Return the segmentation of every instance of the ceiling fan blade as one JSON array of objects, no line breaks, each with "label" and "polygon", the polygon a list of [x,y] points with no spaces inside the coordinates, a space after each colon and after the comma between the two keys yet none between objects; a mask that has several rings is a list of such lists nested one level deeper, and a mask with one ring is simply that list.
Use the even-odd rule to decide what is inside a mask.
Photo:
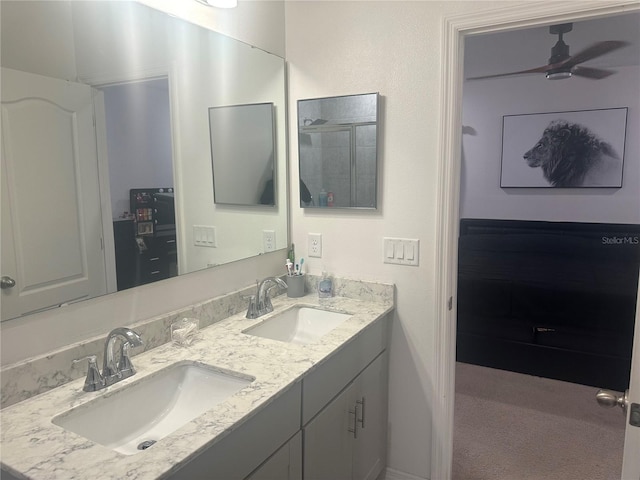
[{"label": "ceiling fan blade", "polygon": [[606,77],[616,72],[584,67],[575,67],[579,64],[611,52],[630,44],[624,41],[602,41],[584,49],[567,59],[563,61],[531,69],[500,74],[472,77],[466,79],[469,80],[474,80],[494,78],[533,73],[545,73],[549,71],[561,68],[565,70],[571,69],[572,74],[578,75],[586,78],[597,79]]},{"label": "ceiling fan blade", "polygon": [[493,78],[524,74],[535,73],[543,73],[547,71],[551,66],[546,65],[531,69],[513,72],[506,73],[481,76],[467,78],[467,80],[475,80]]},{"label": "ceiling fan blade", "polygon": [[583,77],[597,80],[605,78],[615,73],[614,71],[602,69],[592,68],[588,67],[576,66],[571,69],[572,75],[582,76]]},{"label": "ceiling fan blade", "polygon": [[584,62],[608,53],[628,45],[628,42],[620,41],[602,41],[604,42],[599,42],[591,46],[584,49],[572,56],[564,62],[562,62],[563,66],[567,66],[570,67]]}]

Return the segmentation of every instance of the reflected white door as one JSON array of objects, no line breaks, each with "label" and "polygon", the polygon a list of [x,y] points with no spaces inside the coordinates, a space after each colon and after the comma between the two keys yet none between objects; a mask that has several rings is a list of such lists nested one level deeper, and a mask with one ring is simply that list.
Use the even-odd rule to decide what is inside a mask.
[{"label": "reflected white door", "polygon": [[1,295],[2,320],[106,293],[105,268],[103,249],[96,145],[91,88],[85,85],[4,68],[2,72],[2,253],[1,274],[4,280]]},{"label": "reflected white door", "polygon": [[627,411],[625,441],[623,459],[622,476],[622,480],[640,480],[640,427],[630,425],[630,416],[635,408],[632,404],[636,404],[640,409],[640,278],[639,285],[636,308],[635,329],[632,356],[632,361],[629,390],[628,398],[629,402],[629,407]]}]

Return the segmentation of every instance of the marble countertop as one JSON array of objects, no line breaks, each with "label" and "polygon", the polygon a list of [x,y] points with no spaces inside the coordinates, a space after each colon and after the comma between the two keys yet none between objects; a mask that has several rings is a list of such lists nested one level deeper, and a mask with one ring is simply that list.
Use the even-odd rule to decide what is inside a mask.
[{"label": "marble countertop", "polygon": [[[79,379],[4,409],[0,412],[2,425],[0,449],[2,468],[19,478],[69,480],[90,478],[97,479],[147,479],[166,478],[203,449],[212,445],[249,418],[257,413],[339,348],[394,308],[392,299],[382,298],[376,301],[340,297],[318,300],[316,293],[292,300],[283,294],[273,299],[274,312],[254,320],[244,319],[244,313],[237,314],[201,330],[200,338],[188,347],[179,347],[169,343],[135,356],[132,360],[137,371],[136,375],[98,392],[90,393],[82,391],[84,379]],[[256,378],[253,382],[225,401],[156,443],[153,447],[133,455],[123,455],[51,423],[53,417],[133,382],[139,381],[163,368],[179,361],[196,361]],[[282,342],[241,333],[246,329],[264,321],[295,304],[352,314],[350,318],[320,339],[319,343],[302,345]]]}]

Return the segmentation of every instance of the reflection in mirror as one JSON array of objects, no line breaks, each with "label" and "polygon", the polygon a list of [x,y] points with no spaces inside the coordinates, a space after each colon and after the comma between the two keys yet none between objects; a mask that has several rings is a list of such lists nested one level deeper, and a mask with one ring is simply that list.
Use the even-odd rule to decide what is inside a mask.
[{"label": "reflection in mirror", "polygon": [[214,187],[214,199],[216,204],[245,205],[275,205],[274,162],[275,149],[274,144],[273,103],[253,105],[241,105],[214,107],[209,109],[209,115]]},{"label": "reflection in mirror", "polygon": [[377,145],[378,93],[365,94],[303,100],[298,100],[298,131],[300,178],[300,206],[306,208],[313,207],[354,208],[377,208]]},{"label": "reflection in mirror", "polygon": [[104,96],[104,112],[109,174],[109,192],[113,222],[117,291],[171,277],[177,275],[177,243],[175,222],[174,189],[169,83],[167,77],[121,83],[97,88]]},{"label": "reflection in mirror", "polygon": [[[257,255],[287,246],[286,188],[275,189],[270,209],[219,205],[214,203],[208,108],[227,105],[271,105],[271,167],[263,167],[262,176],[274,175],[272,185],[286,185],[286,143],[284,59],[132,1],[4,1],[0,2],[2,132],[2,270],[2,321],[169,277]],[[263,230],[272,231],[276,242],[264,247]]]}]

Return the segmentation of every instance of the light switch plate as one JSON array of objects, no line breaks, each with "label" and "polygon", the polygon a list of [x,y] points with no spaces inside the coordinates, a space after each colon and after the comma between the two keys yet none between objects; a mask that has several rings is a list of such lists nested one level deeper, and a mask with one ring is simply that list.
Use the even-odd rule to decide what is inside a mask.
[{"label": "light switch plate", "polygon": [[213,248],[217,247],[216,234],[216,228],[213,226],[193,225],[193,231],[194,245],[197,246],[209,247]]},{"label": "light switch plate", "polygon": [[384,237],[383,240],[383,259],[384,263],[394,264],[415,266],[419,265],[419,239],[411,239]]}]

